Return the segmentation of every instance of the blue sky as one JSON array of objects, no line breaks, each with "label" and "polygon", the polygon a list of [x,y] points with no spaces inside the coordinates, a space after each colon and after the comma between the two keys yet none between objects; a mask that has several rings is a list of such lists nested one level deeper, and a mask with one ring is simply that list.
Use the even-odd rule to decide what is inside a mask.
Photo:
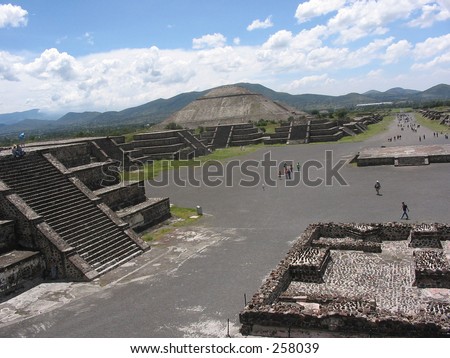
[{"label": "blue sky", "polygon": [[382,91],[395,87],[423,90],[440,83],[450,83],[450,0],[310,0],[306,1],[236,0],[129,0],[125,2],[98,0],[35,0],[4,2],[0,2],[0,114],[36,108],[59,112],[96,110],[101,111],[118,110],[142,104],[158,98],[168,98],[183,92],[207,89],[226,84],[241,82],[259,83],[275,90],[294,94],[311,93],[337,95],[374,89]]}]

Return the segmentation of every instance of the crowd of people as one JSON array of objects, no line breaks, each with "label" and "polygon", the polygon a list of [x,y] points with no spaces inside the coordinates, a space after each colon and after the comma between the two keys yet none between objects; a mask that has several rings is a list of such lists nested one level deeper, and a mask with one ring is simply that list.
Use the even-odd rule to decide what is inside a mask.
[{"label": "crowd of people", "polygon": [[[420,124],[417,124],[413,117],[408,114],[403,113],[397,115],[397,126],[403,131],[406,129],[408,129],[415,133],[418,133],[418,129],[421,127]],[[433,138],[439,138],[439,135],[443,135],[448,140],[448,133],[439,132],[433,132]],[[389,143],[390,142],[403,139],[401,135],[397,135],[387,139]],[[426,140],[426,134],[419,134],[418,137],[419,142]]]}]

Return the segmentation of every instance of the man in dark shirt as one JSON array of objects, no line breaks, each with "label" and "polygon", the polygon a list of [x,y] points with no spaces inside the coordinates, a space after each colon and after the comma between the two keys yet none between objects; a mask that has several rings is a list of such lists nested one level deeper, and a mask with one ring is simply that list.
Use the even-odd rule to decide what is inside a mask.
[{"label": "man in dark shirt", "polygon": [[410,219],[409,218],[408,213],[409,211],[408,206],[404,203],[406,202],[402,202],[402,207],[403,213],[401,217],[402,220],[406,215],[406,220]]}]

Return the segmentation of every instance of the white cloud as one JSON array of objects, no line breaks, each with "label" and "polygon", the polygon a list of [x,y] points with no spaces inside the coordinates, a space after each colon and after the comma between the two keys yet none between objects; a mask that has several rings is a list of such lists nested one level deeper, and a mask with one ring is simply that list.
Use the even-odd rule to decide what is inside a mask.
[{"label": "white cloud", "polygon": [[27,14],[28,16],[28,12],[21,7],[16,5],[8,4],[0,4],[0,28],[9,27],[7,26],[15,27],[26,26],[28,21]]},{"label": "white cloud", "polygon": [[0,51],[0,80],[15,81],[19,81],[18,77],[18,73],[17,73],[15,64],[20,62],[22,59],[7,52]]},{"label": "white cloud", "polygon": [[281,30],[270,36],[270,38],[264,43],[262,47],[265,49],[278,49],[287,47],[291,44],[293,37],[292,32],[285,30]]},{"label": "white cloud", "polygon": [[344,48],[339,48],[321,47],[308,52],[306,59],[305,67],[309,70],[322,70],[326,69],[339,68],[343,66],[346,62],[349,53],[348,49]]},{"label": "white cloud", "polygon": [[260,19],[255,20],[247,27],[247,31],[252,31],[256,29],[264,29],[272,27],[274,25],[271,20],[271,16],[269,16],[264,21],[258,20]]},{"label": "white cloud", "polygon": [[450,19],[450,0],[439,0],[432,3],[422,5],[420,16],[410,21],[408,25],[412,27],[416,27],[425,28],[430,27],[437,21],[444,21]]},{"label": "white cloud", "polygon": [[318,16],[325,15],[329,13],[337,10],[346,4],[346,0],[309,0],[298,5],[295,16],[300,23],[308,21],[313,18]]},{"label": "white cloud", "polygon": [[294,37],[292,44],[294,48],[301,49],[304,51],[308,51],[312,49],[317,48],[322,46],[322,42],[321,38],[327,36],[327,27],[323,25],[318,25],[311,29],[307,29],[303,30]]},{"label": "white cloud", "polygon": [[307,86],[318,85],[322,86],[325,85],[330,85],[334,83],[335,81],[328,76],[328,74],[324,74],[320,75],[316,75],[306,76],[298,80],[293,81],[287,86],[291,90],[298,90],[303,88]]},{"label": "white cloud", "polygon": [[327,24],[330,32],[338,35],[338,43],[344,44],[372,35],[386,34],[389,30],[388,26],[396,21],[408,19],[414,11],[421,9],[423,5],[430,1],[424,0],[357,0],[355,1],[348,1],[345,6],[339,9],[336,15],[329,20]]},{"label": "white cloud", "polygon": [[233,40],[233,44],[238,46],[239,44],[240,46],[241,39],[239,37],[235,37]]},{"label": "white cloud", "polygon": [[386,52],[384,56],[384,63],[397,63],[402,57],[406,57],[407,56],[411,53],[412,45],[406,40],[401,40],[389,46],[386,50]]},{"label": "white cloud", "polygon": [[226,37],[223,35],[219,33],[216,33],[212,34],[208,34],[203,36],[199,38],[194,38],[192,42],[193,42],[193,48],[195,49],[210,48],[221,47],[225,45],[226,41]]},{"label": "white cloud", "polygon": [[24,66],[26,72],[35,77],[49,79],[56,78],[68,81],[75,79],[79,73],[79,66],[75,58],[69,55],[65,52],[60,53],[57,49],[53,48],[44,51],[39,58],[37,58],[31,63]]},{"label": "white cloud", "polygon": [[450,68],[450,52],[449,52],[437,57],[430,61],[425,63],[417,63],[411,66],[412,71],[413,70],[426,70],[428,71],[432,69],[436,69],[440,67],[447,70],[447,74],[449,73],[448,68]]},{"label": "white cloud", "polygon": [[423,42],[415,44],[414,54],[417,59],[431,57],[450,49],[450,33],[439,37],[429,38]]}]

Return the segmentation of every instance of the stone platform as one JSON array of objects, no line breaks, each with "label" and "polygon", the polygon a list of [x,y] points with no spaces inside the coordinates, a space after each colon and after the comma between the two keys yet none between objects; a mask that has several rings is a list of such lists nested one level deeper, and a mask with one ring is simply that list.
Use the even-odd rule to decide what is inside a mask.
[{"label": "stone platform", "polygon": [[421,225],[393,223],[368,225],[378,229],[379,240],[369,242],[381,241],[381,250],[377,252],[368,252],[332,245],[317,250],[310,247],[325,234],[334,233],[335,239],[329,237],[326,241],[341,240],[340,236],[359,230],[356,224],[311,224],[294,245],[287,255],[270,274],[265,282],[240,314],[241,333],[245,335],[280,336],[294,336],[303,330],[315,330],[347,336],[422,337],[450,337],[450,275],[448,234],[450,230],[449,225],[433,224],[434,232],[441,242],[442,249],[426,247],[417,249],[409,245],[410,235]]},{"label": "stone platform", "polygon": [[401,146],[374,148],[366,148],[361,151],[357,157],[356,161],[358,166],[389,165],[394,165],[398,166],[407,165],[426,165],[432,163],[450,163],[450,145],[446,144],[442,145],[427,145]]}]

